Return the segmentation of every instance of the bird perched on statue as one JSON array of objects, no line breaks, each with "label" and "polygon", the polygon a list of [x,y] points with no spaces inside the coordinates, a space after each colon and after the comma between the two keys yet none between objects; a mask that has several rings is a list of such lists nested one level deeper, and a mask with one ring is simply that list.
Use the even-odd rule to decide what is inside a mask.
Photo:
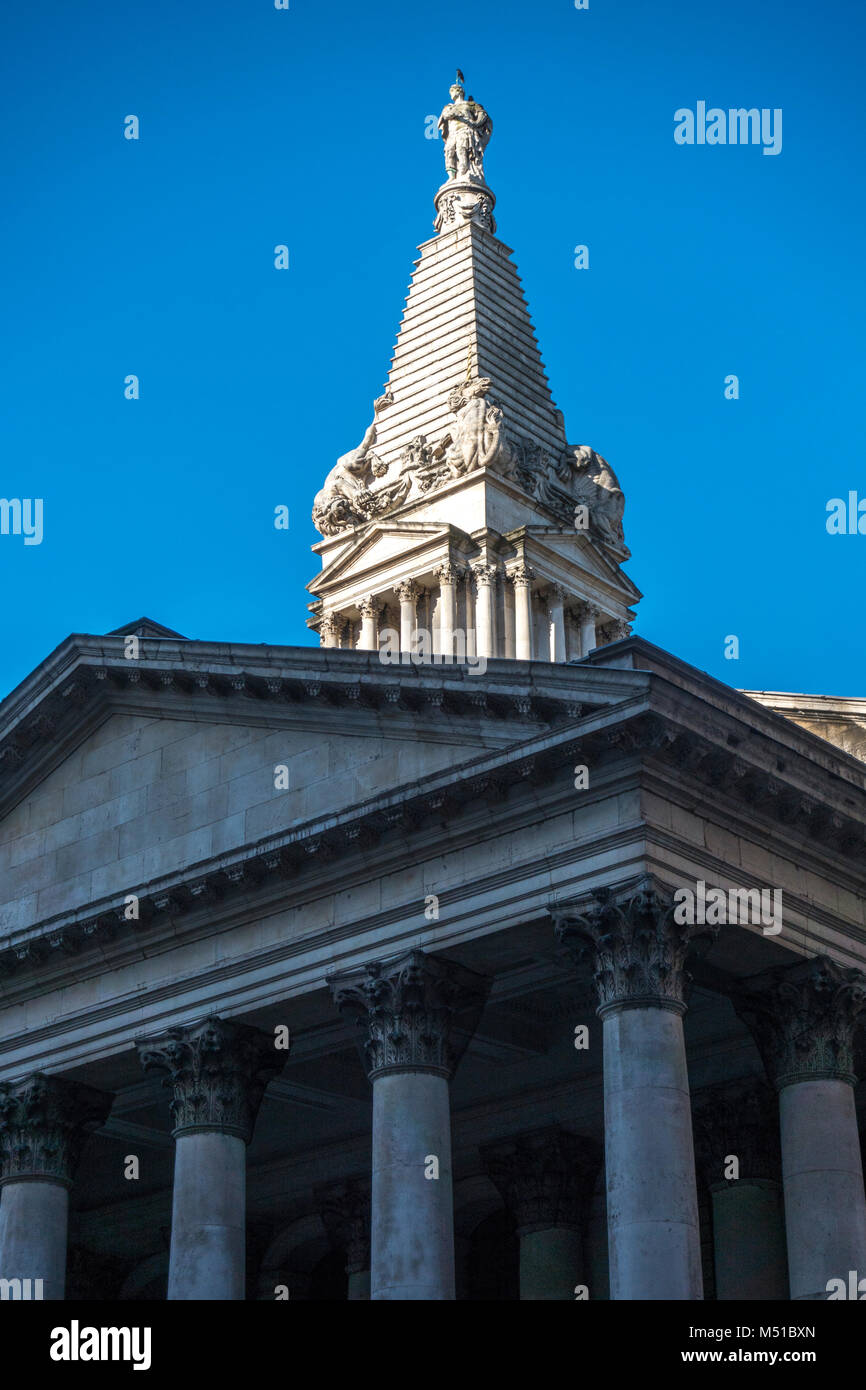
[{"label": "bird perched on statue", "polygon": [[458,68],[456,72],[456,79],[458,83],[462,86],[464,83],[465,79],[462,71]]}]

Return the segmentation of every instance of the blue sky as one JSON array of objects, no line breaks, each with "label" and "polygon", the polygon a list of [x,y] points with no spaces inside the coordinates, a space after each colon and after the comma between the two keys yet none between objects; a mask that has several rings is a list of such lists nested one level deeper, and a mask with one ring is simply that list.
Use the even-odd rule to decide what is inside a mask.
[{"label": "blue sky", "polygon": [[[500,237],[515,250],[553,392],[573,443],[591,443],[615,467],[626,493],[630,575],[645,593],[635,631],[734,686],[866,695],[862,602],[866,536],[828,536],[827,500],[866,490],[863,411],[863,8],[852,0],[729,0],[723,5],[597,0],[578,12],[572,0],[440,0],[434,7],[387,0],[294,0],[281,12],[268,0],[143,0],[137,4],[45,2],[4,7],[2,292],[10,346],[0,381],[0,497],[45,499],[42,545],[0,535],[0,693],[6,693],[71,631],[105,632],[144,614],[195,638],[309,645],[305,584],[316,572],[310,502],[336,457],[360,441],[388,368],[417,244],[432,235],[432,196],[442,177],[442,144],[425,139],[425,117],[441,110],[456,65],[495,121],[485,166],[496,195]],[[674,110],[717,105],[783,109],[783,151],[674,144]],[[274,270],[275,244],[290,246],[291,269]],[[590,270],[574,269],[574,245],[590,246]],[[140,376],[140,400],[124,400],[124,377]],[[276,505],[290,506],[290,530],[273,529]],[[140,117],[140,140],[122,138],[127,114]],[[740,400],[724,399],[725,376],[740,378]],[[740,637],[739,661],[723,658],[727,635]]]}]

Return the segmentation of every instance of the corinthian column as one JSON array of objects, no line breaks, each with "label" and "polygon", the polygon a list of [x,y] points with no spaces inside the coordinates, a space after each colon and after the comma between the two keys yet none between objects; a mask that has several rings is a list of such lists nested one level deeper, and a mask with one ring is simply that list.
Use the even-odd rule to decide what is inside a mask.
[{"label": "corinthian column", "polygon": [[412,651],[416,628],[416,605],[420,590],[416,582],[411,579],[396,585],[396,591],[400,606],[400,650],[407,653]]},{"label": "corinthian column", "polygon": [[601,614],[599,609],[596,605],[589,603],[584,603],[581,610],[580,624],[581,656],[585,656],[595,649],[597,641],[596,632],[596,623]]},{"label": "corinthian column", "polygon": [[737,1011],[752,1030],[769,1075],[778,1091],[784,1198],[791,1300],[825,1300],[830,1279],[842,1279],[847,1286],[850,1271],[866,1276],[866,1202],[854,1099],[853,1040],[858,1019],[866,1006],[866,978],[859,970],[842,968],[824,955],[749,981],[736,1002]]},{"label": "corinthian column", "polygon": [[597,1012],[603,1021],[605,1149],[611,1300],[690,1300],[702,1298],[702,1278],[690,1100],[682,1022],[689,979],[684,961],[698,934],[711,939],[713,928],[676,924],[669,895],[647,880],[637,888],[615,896],[608,890],[594,895],[585,905],[561,905],[553,910],[558,939],[578,961],[591,958],[600,1003]]},{"label": "corinthian column", "polygon": [[360,649],[375,651],[378,650],[377,619],[379,605],[374,595],[368,595],[360,600],[359,606],[361,617]]},{"label": "corinthian column", "polygon": [[321,618],[320,631],[320,643],[321,647],[334,648],[339,647],[340,638],[345,622],[341,615],[334,613],[327,613]]},{"label": "corinthian column", "polygon": [[564,603],[567,596],[565,590],[559,585],[551,585],[547,592],[547,598],[550,627],[550,645],[549,658],[551,662],[564,662],[566,658]]},{"label": "corinthian column", "polygon": [[495,568],[485,563],[472,565],[472,570],[476,583],[475,614],[476,642],[476,653],[478,657],[491,658],[495,655],[494,647],[493,585],[496,574]]},{"label": "corinthian column", "polygon": [[456,626],[456,591],[457,571],[450,561],[445,561],[434,572],[440,587],[439,623],[440,643],[440,650],[443,656],[454,656],[454,634]]},{"label": "corinthian column", "polygon": [[515,658],[519,660],[532,660],[533,655],[532,632],[531,589],[533,574],[529,567],[522,564],[510,572],[509,577],[513,583],[515,594]]},{"label": "corinthian column", "polygon": [[317,1194],[318,1205],[323,1221],[332,1243],[336,1248],[345,1251],[349,1301],[370,1300],[370,1231],[371,1211],[369,1182],[352,1179],[320,1190]]},{"label": "corinthian column", "polygon": [[172,1087],[171,1111],[176,1139],[168,1300],[242,1300],[245,1296],[245,1147],[251,1138],[258,1109],[268,1081],[282,1070],[286,1057],[275,1052],[273,1035],[212,1016],[188,1026],[173,1028],[155,1037],[136,1041],[143,1070],[166,1072],[165,1085]]},{"label": "corinthian column", "polygon": [[582,1234],[589,1200],[601,1160],[597,1144],[553,1127],[484,1148],[482,1155],[490,1177],[513,1216],[520,1245],[520,1300],[574,1301],[576,1286],[585,1282]]},{"label": "corinthian column", "polygon": [[[87,1132],[105,1122],[114,1097],[91,1087],[59,1077],[35,1073],[20,1081],[0,1085],[0,1279],[30,1281],[30,1296],[59,1301],[64,1298],[67,1250],[68,1196]],[[35,1290],[33,1281],[41,1281],[41,1295]]]},{"label": "corinthian column", "polygon": [[[366,1034],[364,1053],[373,1091],[371,1251],[371,1300],[454,1300],[455,1288],[449,1082],[481,1012],[490,981],[452,962],[413,949],[397,957],[330,977],[336,1006],[354,1013]],[[456,1014],[461,1014],[459,1036],[451,1026]]]},{"label": "corinthian column", "polygon": [[785,1300],[788,1288],[777,1115],[774,1093],[764,1080],[747,1078],[701,1090],[694,1102],[696,1159],[711,1195],[716,1296],[718,1300]]}]

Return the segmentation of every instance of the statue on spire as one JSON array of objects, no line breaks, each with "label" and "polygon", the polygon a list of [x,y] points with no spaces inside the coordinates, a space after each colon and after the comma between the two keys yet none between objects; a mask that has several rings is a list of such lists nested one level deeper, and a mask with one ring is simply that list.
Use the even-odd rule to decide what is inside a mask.
[{"label": "statue on spire", "polygon": [[445,162],[448,179],[460,179],[484,183],[483,155],[492,132],[492,122],[487,112],[470,96],[466,99],[463,73],[457,68],[457,79],[449,90],[450,102],[444,108],[437,122],[445,143]]}]

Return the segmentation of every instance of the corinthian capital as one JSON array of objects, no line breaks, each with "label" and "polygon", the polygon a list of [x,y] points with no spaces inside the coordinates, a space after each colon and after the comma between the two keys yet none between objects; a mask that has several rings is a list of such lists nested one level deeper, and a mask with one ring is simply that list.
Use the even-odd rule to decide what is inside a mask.
[{"label": "corinthian capital", "polygon": [[678,924],[674,919],[672,895],[649,878],[632,888],[616,892],[610,889],[597,889],[587,901],[551,907],[557,939],[576,962],[592,961],[599,1002],[599,1016],[616,1008],[656,1006],[684,1013],[691,978],[685,967],[687,957],[709,946],[718,929],[710,926]]},{"label": "corinthian capital", "polygon": [[479,562],[472,565],[471,569],[475,579],[477,587],[488,586],[495,582],[497,575],[497,567],[484,562]]},{"label": "corinthian capital", "polygon": [[416,602],[422,592],[417,582],[413,579],[408,579],[395,585],[395,591],[400,603]]},{"label": "corinthian capital", "polygon": [[35,1073],[19,1081],[0,1085],[0,1183],[31,1178],[48,1178],[71,1187],[84,1139],[88,1132],[104,1123],[112,1104],[113,1096],[86,1085],[59,1077]]},{"label": "corinthian capital", "polygon": [[508,571],[507,577],[514,584],[515,588],[522,587],[529,587],[535,577],[534,572],[531,567],[523,563],[521,563]]},{"label": "corinthian capital", "polygon": [[[483,1007],[490,985],[489,979],[456,963],[415,949],[394,958],[331,976],[330,981],[334,1002],[341,1011],[351,1011],[367,1033],[364,1050],[369,1080],[389,1071],[425,1070],[451,1079]],[[461,1037],[456,1037],[452,1022],[456,1014],[461,1014]]]},{"label": "corinthian capital", "polygon": [[803,1080],[836,1079],[855,1084],[853,1049],[855,1032],[866,1005],[866,976],[857,969],[840,967],[827,956],[819,956],[747,981],[734,999],[736,1011],[751,1030],[771,1080],[778,1089]]},{"label": "corinthian capital", "polygon": [[333,612],[324,614],[321,620],[320,627],[320,641],[322,645],[336,645],[339,641],[346,623],[345,618],[340,614]]},{"label": "corinthian capital", "polygon": [[363,596],[359,601],[358,606],[362,618],[367,620],[374,619],[378,616],[381,607],[381,603],[374,594]]},{"label": "corinthian capital", "polygon": [[251,1027],[211,1016],[188,1026],[172,1028],[157,1036],[136,1040],[140,1061],[146,1073],[157,1071],[166,1073],[163,1084],[174,1091],[170,1106],[174,1125],[173,1136],[203,1131],[214,1130],[238,1136],[249,1143],[260,1103],[267,1084],[285,1066],[285,1055],[275,1051],[273,1035]]},{"label": "corinthian capital", "polygon": [[553,1127],[520,1136],[482,1148],[482,1155],[489,1177],[499,1191],[507,1208],[514,1217],[518,1234],[561,1226],[582,1227],[602,1158],[601,1148],[594,1142]]},{"label": "corinthian capital", "polygon": [[462,575],[462,570],[453,564],[450,560],[445,560],[432,571],[441,585],[454,585]]}]

